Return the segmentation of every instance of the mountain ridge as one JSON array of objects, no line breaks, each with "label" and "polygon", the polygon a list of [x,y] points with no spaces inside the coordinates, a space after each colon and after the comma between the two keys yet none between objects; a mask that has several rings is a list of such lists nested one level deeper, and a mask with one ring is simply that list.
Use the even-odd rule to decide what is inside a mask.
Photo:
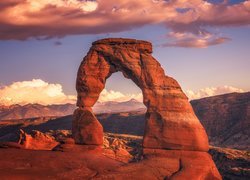
[{"label": "mountain ridge", "polygon": [[[28,103],[30,104],[22,105],[16,104],[8,106],[0,106],[0,120],[22,119],[41,117],[51,117],[66,116],[72,114],[73,114],[74,110],[77,108],[75,104],[71,104],[69,103],[65,104],[61,104],[43,105],[35,103],[36,104],[32,104]],[[141,110],[145,109],[145,108],[144,104],[132,98],[130,100],[122,102],[111,101],[103,102],[97,102],[94,107],[93,111],[96,113],[112,113],[125,112],[137,110]]]}]

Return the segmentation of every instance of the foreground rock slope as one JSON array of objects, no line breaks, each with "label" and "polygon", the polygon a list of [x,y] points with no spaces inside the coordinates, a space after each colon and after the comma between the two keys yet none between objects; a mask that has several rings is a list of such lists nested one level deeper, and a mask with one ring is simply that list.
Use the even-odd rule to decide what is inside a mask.
[{"label": "foreground rock slope", "polygon": [[142,154],[142,146],[141,148],[142,137],[107,134],[104,139],[106,143],[102,147],[90,145],[76,145],[71,138],[67,138],[62,141],[60,145],[54,148],[53,151],[30,150],[26,150],[22,148],[18,149],[12,146],[0,148],[0,156],[9,158],[0,158],[0,169],[1,179],[86,179],[141,179],[142,177],[145,179],[184,179],[188,178],[195,179],[218,179],[218,173],[216,167],[211,162],[211,157],[204,152],[200,152],[194,153],[190,151],[177,151],[173,150],[169,151],[161,150],[157,150],[157,152],[149,152],[145,155]]},{"label": "foreground rock slope", "polygon": [[[77,146],[71,138],[71,131],[63,130],[43,132],[49,137],[57,140],[60,145],[53,148],[54,152],[36,150],[36,152],[25,150],[24,146],[17,146],[17,143],[0,144],[0,169],[1,179],[18,179],[16,178],[31,179],[58,178],[91,178],[98,173],[102,177],[116,178],[119,179],[123,176],[128,177],[126,174],[131,172],[133,176],[137,177],[146,172],[136,171],[141,169],[147,172],[145,177],[152,179],[170,179],[175,176],[170,174],[179,167],[183,167],[182,162],[177,162],[181,151],[178,153],[171,151],[167,154],[160,151],[159,150],[145,156],[142,152],[142,136],[137,136],[116,134],[106,133],[104,137],[104,143],[101,149],[94,146]],[[250,157],[249,152],[215,147],[210,147],[209,153],[211,154],[224,179],[250,179],[249,169]],[[97,156],[103,161],[106,159],[109,162],[103,162],[107,166],[111,159],[114,164],[116,162],[117,166],[110,165],[113,167],[117,169],[109,169],[109,167],[101,167],[106,171],[100,171],[100,165],[95,159]],[[188,164],[194,168],[189,172],[194,172],[198,170],[204,172],[202,168],[207,168],[210,166],[200,164],[198,168],[197,164],[188,159]],[[202,152],[198,157],[192,153],[190,158],[204,163],[204,156],[201,160]],[[187,159],[183,153],[182,159]],[[194,177],[199,177],[196,172]],[[46,162],[49,158],[50,163]],[[121,171],[125,168],[125,172]],[[48,163],[48,166],[43,165]],[[40,162],[39,165],[35,163]],[[31,159],[29,155],[33,157]]]}]

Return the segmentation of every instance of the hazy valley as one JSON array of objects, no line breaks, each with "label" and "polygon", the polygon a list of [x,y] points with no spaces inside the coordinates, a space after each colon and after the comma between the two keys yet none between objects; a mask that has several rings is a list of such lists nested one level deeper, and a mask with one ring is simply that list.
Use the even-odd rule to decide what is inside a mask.
[{"label": "hazy valley", "polygon": [[[210,140],[210,145],[250,150],[250,125],[249,121],[250,117],[250,92],[245,93],[234,93],[210,97],[191,101],[191,103],[196,114],[205,128]],[[109,102],[101,103],[97,102],[93,109],[101,123],[102,123],[106,132],[126,134],[143,135],[146,108],[141,102],[131,99],[130,101],[122,102]],[[12,123],[17,123],[37,121],[40,119],[45,119],[46,121],[51,118],[57,120],[54,122],[60,122],[61,119],[68,119],[68,127],[63,127],[69,130],[71,126],[72,115],[76,107],[74,104],[55,105],[45,106],[37,104],[29,104],[23,106],[17,105],[6,107],[2,107],[0,110],[0,118],[1,124],[5,123],[9,124]],[[61,129],[60,125],[54,127]],[[58,121],[56,117],[61,117]]]}]

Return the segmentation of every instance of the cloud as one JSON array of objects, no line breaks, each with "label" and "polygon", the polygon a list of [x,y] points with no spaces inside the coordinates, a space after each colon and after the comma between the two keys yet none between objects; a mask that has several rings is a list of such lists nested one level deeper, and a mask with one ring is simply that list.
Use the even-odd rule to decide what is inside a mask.
[{"label": "cloud", "polygon": [[0,104],[5,105],[20,104],[22,105],[30,103],[36,103],[45,105],[52,104],[54,104],[75,103],[76,99],[76,97],[72,95],[65,95],[60,84],[50,84],[40,79],[34,79],[30,81],[15,82],[13,83],[8,86],[2,86],[0,89]]},{"label": "cloud", "polygon": [[[20,104],[22,105],[31,103],[32,104],[36,103],[44,105],[55,104],[61,104],[70,103],[74,104],[76,101],[76,95],[66,95],[63,91],[61,84],[54,84],[46,82],[40,79],[34,79],[30,81],[15,82],[7,86],[1,85],[0,83],[0,105],[5,105],[7,106],[15,104]],[[142,101],[142,93],[134,94],[124,94],[118,91],[108,90],[104,89],[100,95],[98,101],[103,102],[112,101],[116,101],[120,102],[127,101],[133,98]]]},{"label": "cloud", "polygon": [[[36,103],[44,105],[55,104],[63,104],[68,103],[75,104],[76,100],[76,95],[67,95],[63,92],[62,85],[58,84],[52,84],[44,81],[40,79],[34,79],[30,81],[15,82],[7,86],[1,85],[0,88],[0,105],[5,105],[7,106],[15,104],[20,104],[22,105],[31,103],[32,104]],[[186,95],[188,96],[190,100],[195,99],[222,94],[234,92],[244,92],[244,90],[242,89],[230,86],[222,86],[218,87],[212,87],[201,89],[196,92],[189,90],[185,91]],[[143,97],[142,93],[126,94],[122,93],[118,91],[104,89],[101,93],[98,101],[101,102],[115,101],[120,102],[128,101],[131,99],[135,99],[141,102],[143,101]]]},{"label": "cloud", "polygon": [[198,99],[206,97],[218,95],[223,94],[236,92],[240,92],[241,93],[245,91],[242,89],[230,86],[228,86],[224,85],[226,86],[214,87],[209,87],[202,89],[199,90],[195,92],[191,90],[186,90],[185,92],[187,96],[188,96],[190,100],[194,99]]},{"label": "cloud", "polygon": [[131,99],[135,99],[141,102],[143,98],[142,93],[134,94],[124,94],[118,91],[109,90],[111,91],[109,91],[105,89],[101,92],[99,99],[97,100],[100,102],[114,101],[121,102],[127,101]]},{"label": "cloud", "polygon": [[173,42],[169,42],[161,45],[163,46],[161,47],[183,47],[202,48],[206,48],[209,46],[211,46],[221,44],[227,41],[229,41],[232,39],[225,37],[218,37],[209,33],[202,34],[198,35],[195,35],[191,33],[178,33],[172,32],[168,34],[169,39],[173,39]]},{"label": "cloud", "polygon": [[[169,39],[165,46],[193,47],[206,47],[212,45],[220,44],[226,42],[230,38],[219,35],[213,32],[208,32],[208,29],[220,27],[231,27],[246,26],[250,24],[250,0],[234,4],[227,3],[227,1],[215,4],[202,0],[133,0],[78,0],[1,0],[0,5],[0,40],[8,40],[12,39],[19,40],[25,40],[30,38],[45,39],[57,37],[58,38],[69,35],[109,33],[115,32],[119,32],[151,24],[162,24],[174,33],[191,34],[193,38],[180,39],[173,37]],[[207,34],[210,34],[210,38],[206,39]]]}]

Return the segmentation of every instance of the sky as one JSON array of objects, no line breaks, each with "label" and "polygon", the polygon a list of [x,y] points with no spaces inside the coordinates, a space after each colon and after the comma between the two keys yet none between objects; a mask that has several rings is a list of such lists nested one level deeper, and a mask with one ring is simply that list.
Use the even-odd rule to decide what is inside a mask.
[{"label": "sky", "polygon": [[[231,92],[243,92],[250,91],[250,60],[249,56],[250,38],[250,1],[236,0],[154,0],[99,0],[95,1],[61,0],[1,0],[0,7],[0,104],[8,105],[18,103],[23,104],[27,103],[56,104],[68,102],[73,103],[76,97],[75,82],[77,70],[83,58],[87,53],[93,41],[104,38],[115,37],[133,38],[150,41],[153,45],[153,55],[161,64],[166,74],[176,79],[190,99],[194,99]],[[122,101],[132,98],[142,100],[141,90],[130,80],[124,78],[121,73],[115,73],[108,80],[99,100],[104,102],[109,100]]]}]

